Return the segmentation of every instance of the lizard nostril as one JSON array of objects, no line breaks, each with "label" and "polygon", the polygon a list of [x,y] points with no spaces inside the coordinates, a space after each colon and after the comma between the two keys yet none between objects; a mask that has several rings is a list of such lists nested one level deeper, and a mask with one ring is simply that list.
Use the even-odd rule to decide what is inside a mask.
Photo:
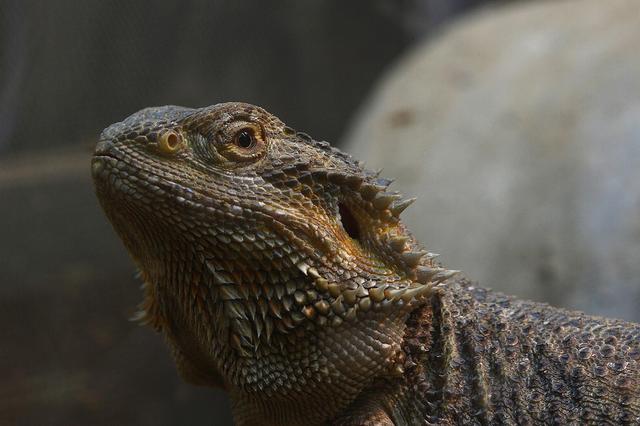
[{"label": "lizard nostril", "polygon": [[339,203],[338,207],[339,209],[340,220],[342,225],[344,229],[351,238],[355,240],[360,240],[360,232],[359,225],[357,220],[351,212],[343,203]]},{"label": "lizard nostril", "polygon": [[111,140],[107,139],[102,139],[97,143],[95,151],[95,155],[105,155],[109,153],[113,147],[113,143]]}]

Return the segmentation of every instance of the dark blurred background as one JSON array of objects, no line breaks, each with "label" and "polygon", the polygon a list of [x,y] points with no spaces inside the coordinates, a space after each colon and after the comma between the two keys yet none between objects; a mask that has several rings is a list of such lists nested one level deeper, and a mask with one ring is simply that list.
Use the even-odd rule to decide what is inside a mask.
[{"label": "dark blurred background", "polygon": [[495,288],[532,299],[629,320],[640,320],[640,69],[640,2],[634,0],[485,1],[473,0],[122,1],[44,2],[0,0],[0,374],[0,424],[28,425],[231,425],[229,402],[222,391],[182,384],[160,335],[129,321],[142,297],[134,267],[96,202],[89,173],[89,158],[101,129],[146,106],[169,104],[200,106],[233,100],[259,104],[295,128],[337,144],[398,180],[395,188],[420,197],[405,219],[429,248],[443,254],[444,262]]},{"label": "dark blurred background", "polygon": [[89,156],[101,129],[143,107],[166,104],[202,106],[232,99],[260,104],[293,126],[329,141],[338,141],[347,124],[382,71],[411,44],[442,27],[454,17],[479,5],[482,0],[236,1],[83,1],[27,2],[20,0],[0,0],[0,325],[0,424],[41,425],[122,425],[230,424],[229,403],[221,391],[187,386],[179,380],[162,339],[151,330],[128,321],[141,297],[133,265],[96,203],[89,175]]}]

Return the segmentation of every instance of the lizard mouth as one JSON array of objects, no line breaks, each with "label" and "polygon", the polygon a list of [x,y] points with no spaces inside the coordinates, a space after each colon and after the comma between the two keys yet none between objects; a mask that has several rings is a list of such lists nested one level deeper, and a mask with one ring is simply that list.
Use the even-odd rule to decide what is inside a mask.
[{"label": "lizard mouth", "polygon": [[[291,229],[296,226],[285,211],[263,202],[247,205],[239,200],[232,204],[223,202],[212,196],[208,196],[181,184],[178,175],[173,178],[165,174],[160,174],[146,168],[142,169],[111,145],[99,143],[91,162],[91,170],[97,195],[106,210],[117,216],[120,208],[135,209],[137,215],[152,216],[162,215],[161,220],[166,223],[171,219],[165,214],[168,206],[167,200],[171,200],[172,208],[192,211],[188,216],[213,218],[222,224],[238,221],[238,217],[252,217],[259,222],[270,223],[274,232],[286,232],[288,237],[300,242],[301,247],[327,250],[325,239],[320,237],[313,238],[305,234],[310,230],[305,228],[306,232],[299,232],[295,237],[289,234]],[[357,233],[357,223],[353,219],[354,226],[344,226]],[[347,219],[352,217],[347,210],[342,217]]]},{"label": "lizard mouth", "polygon": [[208,203],[206,197],[202,197],[191,189],[177,183],[178,179],[170,179],[155,173],[150,170],[140,168],[123,158],[124,156],[117,153],[101,153],[95,152],[91,162],[91,171],[96,188],[99,193],[107,192],[110,196],[106,197],[109,201],[122,198],[134,204],[143,204],[151,207],[155,202],[162,201],[164,193],[173,193],[172,198],[179,203],[191,206],[198,206],[205,208]]},{"label": "lizard mouth", "polygon": [[[249,220],[257,223],[261,223],[272,232],[295,242],[297,249],[308,254],[331,252],[334,236],[326,230],[332,227],[314,226],[300,220],[299,216],[266,199],[260,201],[229,198],[228,194],[219,194],[213,179],[207,188],[190,187],[183,183],[185,178],[159,161],[138,161],[136,153],[130,153],[127,148],[116,145],[110,138],[98,141],[91,163],[91,170],[97,195],[104,208],[113,216],[112,221],[120,222],[117,218],[126,210],[140,218],[143,226],[158,222],[165,226],[173,226],[176,215],[170,212],[181,211],[179,228],[187,221],[216,223],[219,228],[232,229],[232,224]],[[359,223],[352,211],[345,205],[340,205],[339,222],[351,239],[359,241],[361,236]],[[214,242],[223,246],[228,244],[222,236]]]},{"label": "lizard mouth", "polygon": [[107,155],[94,155],[91,160],[91,171],[93,179],[97,181],[107,177],[105,174],[106,168],[109,167],[109,163],[113,162],[117,162],[117,158]]},{"label": "lizard mouth", "polygon": [[[100,139],[97,144],[91,160],[91,171],[94,182],[99,183],[106,182],[110,180],[110,177],[117,173],[117,169],[118,161],[123,160],[123,156],[115,147],[114,143],[109,139]],[[115,184],[115,177],[112,177],[111,179]]]}]

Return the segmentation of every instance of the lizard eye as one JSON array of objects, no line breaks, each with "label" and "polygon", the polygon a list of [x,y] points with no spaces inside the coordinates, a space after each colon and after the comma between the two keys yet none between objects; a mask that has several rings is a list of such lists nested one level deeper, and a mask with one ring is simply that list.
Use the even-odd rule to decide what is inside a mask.
[{"label": "lizard eye", "polygon": [[252,123],[244,122],[233,124],[221,132],[219,137],[222,143],[218,147],[218,152],[228,159],[235,162],[249,162],[254,161],[262,157],[266,151],[266,142],[264,132],[260,126]]},{"label": "lizard eye", "polygon": [[256,140],[254,132],[252,128],[243,128],[236,133],[233,139],[234,144],[240,147],[245,149],[249,149],[255,146]]}]

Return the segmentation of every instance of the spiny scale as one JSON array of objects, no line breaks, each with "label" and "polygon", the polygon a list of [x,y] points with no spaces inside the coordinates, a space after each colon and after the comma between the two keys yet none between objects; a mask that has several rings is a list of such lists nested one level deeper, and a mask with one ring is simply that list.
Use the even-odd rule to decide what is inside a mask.
[{"label": "spiny scale", "polygon": [[371,201],[379,192],[384,190],[385,188],[386,187],[377,185],[366,183],[360,187],[360,193],[363,199],[369,201]]},{"label": "spiny scale", "polygon": [[387,209],[391,204],[401,196],[398,194],[392,194],[384,192],[379,192],[375,197],[372,202],[374,207],[380,210]]},{"label": "spiny scale", "polygon": [[408,199],[396,201],[391,205],[390,209],[393,215],[397,217],[408,207],[416,201],[416,198],[408,198]]},{"label": "spiny scale", "polygon": [[[304,318],[315,321],[319,325],[329,324],[336,326],[341,321],[317,321],[318,316],[330,317],[337,316],[350,320],[359,312],[366,313],[372,309],[376,310],[393,308],[393,304],[387,302],[397,302],[402,301],[407,307],[419,302],[432,293],[432,285],[443,281],[455,275],[458,271],[452,271],[441,268],[434,268],[426,266],[420,266],[415,270],[419,280],[415,282],[408,281],[391,288],[387,283],[378,282],[367,289],[361,284],[354,288],[338,283],[330,283],[314,268],[302,267],[308,274],[316,276],[315,281],[315,287],[320,294],[309,297],[299,291],[293,294],[297,304],[302,306],[300,311],[301,315],[296,315],[297,320]],[[424,251],[420,257],[428,254]],[[358,280],[363,284],[367,281]],[[317,296],[321,298],[314,302]]]},{"label": "spiny scale", "polygon": [[394,251],[403,252],[409,239],[408,237],[404,236],[396,236],[398,237],[394,237],[390,238],[389,243],[391,247],[392,247]]}]

